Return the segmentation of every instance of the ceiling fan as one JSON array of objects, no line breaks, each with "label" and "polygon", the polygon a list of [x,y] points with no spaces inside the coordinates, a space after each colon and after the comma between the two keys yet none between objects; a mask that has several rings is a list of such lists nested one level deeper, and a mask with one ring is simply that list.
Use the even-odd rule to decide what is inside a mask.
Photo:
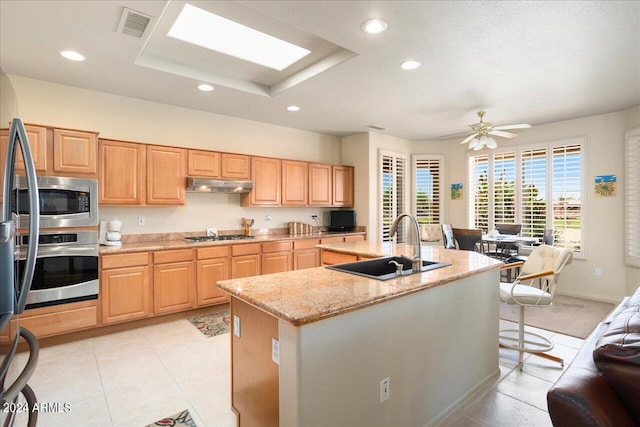
[{"label": "ceiling fan", "polygon": [[517,133],[505,132],[505,130],[524,129],[532,127],[528,124],[517,124],[500,126],[494,127],[492,123],[483,121],[485,113],[484,111],[480,111],[476,114],[481,118],[479,122],[468,126],[472,127],[472,133],[460,143],[462,144],[469,143],[469,149],[474,149],[474,151],[479,151],[485,146],[490,149],[494,149],[497,148],[497,142],[490,136],[497,136],[511,139],[517,136]]}]

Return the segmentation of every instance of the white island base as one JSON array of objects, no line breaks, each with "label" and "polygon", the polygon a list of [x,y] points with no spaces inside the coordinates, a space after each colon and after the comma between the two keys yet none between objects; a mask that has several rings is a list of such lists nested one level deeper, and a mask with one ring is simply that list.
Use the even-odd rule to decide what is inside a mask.
[{"label": "white island base", "polygon": [[[296,326],[281,319],[278,324],[280,355],[279,380],[279,424],[284,427],[303,426],[333,427],[378,426],[426,426],[438,424],[469,396],[499,374],[498,353],[499,271],[494,269],[446,284],[316,322]],[[380,381],[390,377],[390,399],[380,404]]]}]

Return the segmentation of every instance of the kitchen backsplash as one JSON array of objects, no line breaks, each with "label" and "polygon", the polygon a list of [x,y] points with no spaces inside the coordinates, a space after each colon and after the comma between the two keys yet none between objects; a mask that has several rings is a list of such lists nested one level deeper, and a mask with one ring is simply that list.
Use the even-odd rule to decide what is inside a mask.
[{"label": "kitchen backsplash", "polygon": [[[206,227],[215,227],[221,230],[241,230],[241,217],[254,218],[255,222],[252,228],[257,232],[263,229],[286,228],[289,221],[299,221],[315,225],[311,215],[317,215],[324,225],[328,225],[328,212],[332,208],[299,207],[295,208],[283,207],[240,207],[240,195],[234,194],[222,194],[216,195],[206,194],[188,193],[186,205],[177,207],[125,207],[103,206],[99,208],[100,220],[118,219],[123,222],[121,231],[122,235],[176,232],[205,232]],[[144,225],[138,225],[140,217],[144,218]]]}]

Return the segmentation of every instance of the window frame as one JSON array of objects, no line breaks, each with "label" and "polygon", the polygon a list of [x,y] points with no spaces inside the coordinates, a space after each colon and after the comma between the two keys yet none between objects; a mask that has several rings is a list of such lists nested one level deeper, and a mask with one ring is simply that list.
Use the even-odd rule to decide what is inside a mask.
[{"label": "window frame", "polygon": [[526,151],[545,149],[547,161],[546,182],[546,198],[547,202],[546,211],[546,228],[553,228],[553,153],[554,147],[572,146],[576,145],[580,146],[581,161],[580,170],[580,193],[581,197],[580,214],[581,221],[580,234],[580,251],[573,251],[574,259],[586,259],[586,247],[587,207],[588,195],[586,191],[587,166],[586,137],[581,136],[563,139],[540,142],[517,146],[502,143],[499,148],[492,150],[471,151],[467,152],[466,182],[469,187],[469,199],[466,211],[468,227],[474,227],[474,218],[472,214],[475,208],[475,190],[471,185],[470,169],[469,164],[471,158],[484,155],[488,156],[488,187],[490,196],[488,202],[488,221],[489,227],[493,227],[495,223],[494,204],[493,200],[494,188],[494,158],[496,154],[515,153],[515,175],[516,179],[515,186],[516,204],[515,215],[519,223],[522,216],[522,153]]},{"label": "window frame", "polygon": [[438,212],[439,220],[436,224],[441,224],[444,220],[445,210],[444,201],[446,196],[444,192],[446,188],[444,183],[445,173],[444,155],[438,154],[413,154],[411,157],[411,205],[410,205],[412,214],[417,218],[417,162],[423,160],[437,161],[439,164],[439,182],[438,189],[439,195]]},{"label": "window frame", "polygon": [[[640,171],[636,168],[632,168],[631,161],[633,159],[637,161],[640,157],[640,128],[636,128],[625,133],[625,206],[624,208],[625,212],[624,227],[625,231],[624,250],[625,265],[640,268],[640,256],[632,254],[632,250],[631,246],[632,242],[636,243],[640,241],[640,231],[636,227],[636,232],[632,237],[631,232],[631,222],[635,220],[640,224],[640,200],[637,201],[636,211],[631,214],[630,211],[632,208],[630,200],[631,191],[640,192]],[[632,143],[635,144],[632,149]]]},{"label": "window frame", "polygon": [[[377,170],[378,186],[378,225],[378,238],[380,242],[385,242],[384,237],[384,213],[383,192],[384,194],[382,173],[383,171],[383,159],[385,156],[393,158],[394,167],[393,182],[392,187],[397,188],[397,177],[395,168],[397,159],[404,159],[403,191],[402,198],[403,207],[395,206],[396,216],[398,211],[402,213],[407,211],[409,191],[409,187],[407,184],[409,163],[409,157],[407,154],[383,149],[378,149],[378,166]],[[400,224],[398,232],[391,241],[399,243],[404,242],[406,238],[405,233],[405,226]],[[397,201],[397,196],[393,198]]]}]

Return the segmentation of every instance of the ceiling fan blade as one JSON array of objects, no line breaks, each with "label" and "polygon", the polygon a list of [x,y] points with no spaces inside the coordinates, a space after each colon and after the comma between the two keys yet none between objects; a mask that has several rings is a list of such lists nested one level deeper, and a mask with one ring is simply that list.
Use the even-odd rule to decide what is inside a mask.
[{"label": "ceiling fan blade", "polygon": [[463,132],[459,132],[457,133],[444,135],[436,137],[435,140],[445,140],[452,139],[476,133],[472,131],[465,131]]},{"label": "ceiling fan blade", "polygon": [[487,132],[491,135],[507,138],[513,138],[517,136],[517,134],[513,133],[496,130],[495,129],[489,132]]},{"label": "ceiling fan blade", "polygon": [[501,130],[520,129],[524,129],[531,128],[531,125],[527,124],[512,124],[514,125],[510,125],[500,126],[494,127],[494,130]]},{"label": "ceiling fan blade", "polygon": [[459,144],[464,144],[468,142],[474,138],[476,135],[477,137],[477,133],[473,133],[475,134],[470,135]]}]

